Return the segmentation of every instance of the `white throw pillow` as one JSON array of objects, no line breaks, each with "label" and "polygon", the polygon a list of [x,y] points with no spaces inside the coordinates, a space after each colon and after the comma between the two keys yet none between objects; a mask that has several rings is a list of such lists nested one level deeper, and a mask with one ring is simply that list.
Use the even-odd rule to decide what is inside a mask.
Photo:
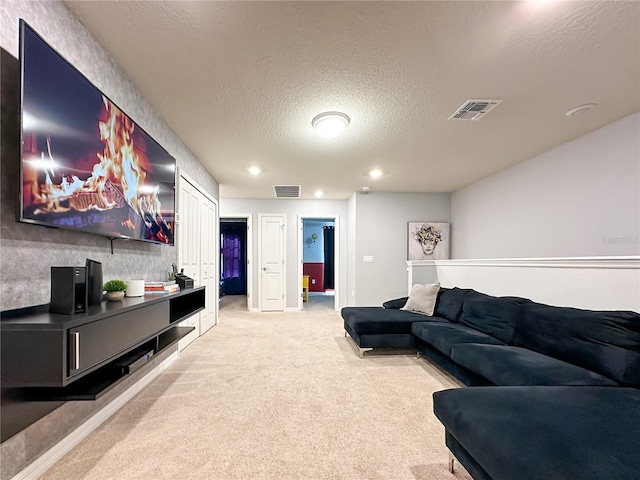
[{"label": "white throw pillow", "polygon": [[432,316],[434,311],[438,292],[440,288],[440,283],[436,283],[432,284],[415,284],[412,288],[411,292],[405,306],[400,309],[412,312]]}]

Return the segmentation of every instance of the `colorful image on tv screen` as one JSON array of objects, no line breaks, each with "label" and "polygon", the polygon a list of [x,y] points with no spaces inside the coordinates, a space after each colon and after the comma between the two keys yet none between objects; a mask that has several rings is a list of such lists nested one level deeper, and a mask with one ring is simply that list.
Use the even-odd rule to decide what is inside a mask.
[{"label": "colorful image on tv screen", "polygon": [[23,79],[22,120],[22,191],[21,220],[64,228],[81,230],[113,237],[122,237],[168,244],[174,244],[174,220],[175,160],[129,117],[25,24],[23,35],[22,66]]}]

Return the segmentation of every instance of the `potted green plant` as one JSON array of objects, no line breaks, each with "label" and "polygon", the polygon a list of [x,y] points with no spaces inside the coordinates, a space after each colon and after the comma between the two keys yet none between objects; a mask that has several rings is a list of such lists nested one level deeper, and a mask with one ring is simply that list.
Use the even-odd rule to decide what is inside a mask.
[{"label": "potted green plant", "polygon": [[121,280],[110,280],[104,284],[103,288],[106,292],[106,298],[111,301],[118,301],[123,299],[127,286],[125,282]]}]

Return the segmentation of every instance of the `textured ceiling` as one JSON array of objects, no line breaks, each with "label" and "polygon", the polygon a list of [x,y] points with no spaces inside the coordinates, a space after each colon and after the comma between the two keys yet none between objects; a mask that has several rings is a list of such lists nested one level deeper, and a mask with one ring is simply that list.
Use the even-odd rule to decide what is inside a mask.
[{"label": "textured ceiling", "polygon": [[[67,1],[67,5],[110,53],[155,108],[219,182],[221,197],[274,198],[272,185],[302,185],[302,198],[313,198],[315,189],[323,189],[328,199],[344,199],[367,184],[374,191],[447,193],[640,110],[640,2],[535,1],[523,2],[223,2],[198,1],[127,2]],[[321,138],[311,127],[312,117],[326,110],[339,110],[350,116],[351,124],[343,136],[332,139]],[[504,102],[480,121],[446,120],[467,98],[500,99]],[[595,110],[568,118],[563,114],[572,107],[597,102]],[[257,178],[247,173],[247,168],[255,163],[265,172]],[[385,173],[375,181],[365,174],[375,166]]]}]

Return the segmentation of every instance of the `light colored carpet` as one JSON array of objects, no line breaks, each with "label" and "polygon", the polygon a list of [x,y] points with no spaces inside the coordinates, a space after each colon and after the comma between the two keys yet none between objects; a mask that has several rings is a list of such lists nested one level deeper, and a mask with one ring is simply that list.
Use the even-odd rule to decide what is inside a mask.
[{"label": "light colored carpet", "polygon": [[351,341],[344,336],[340,314],[334,311],[287,313],[251,313],[242,310],[242,301],[221,309],[221,322],[184,351],[166,371],[41,477],[46,480],[113,479],[231,479],[451,480],[469,477],[464,473],[450,474],[447,470],[447,450],[444,444],[444,429],[432,413],[432,392],[456,386],[454,381],[424,361],[408,355],[382,355],[359,358]]},{"label": "light colored carpet", "polygon": [[331,295],[317,295],[309,294],[309,302],[303,302],[303,310],[306,311],[330,310],[334,310],[335,296]]}]

